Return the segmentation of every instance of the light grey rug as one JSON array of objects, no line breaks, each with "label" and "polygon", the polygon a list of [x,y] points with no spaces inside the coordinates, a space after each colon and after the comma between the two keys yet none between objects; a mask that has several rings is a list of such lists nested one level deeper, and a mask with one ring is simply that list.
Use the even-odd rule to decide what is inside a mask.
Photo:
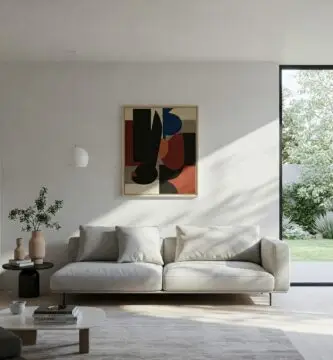
[{"label": "light grey rug", "polygon": [[113,360],[209,360],[304,360],[286,336],[281,330],[227,324],[186,319],[157,316],[149,316],[126,311],[120,308],[107,308],[107,320],[98,328],[93,328],[91,332],[90,353],[86,355],[79,355],[78,350],[78,333],[74,331],[38,331],[37,346],[24,347],[23,355],[28,360],[84,360],[88,359]]}]

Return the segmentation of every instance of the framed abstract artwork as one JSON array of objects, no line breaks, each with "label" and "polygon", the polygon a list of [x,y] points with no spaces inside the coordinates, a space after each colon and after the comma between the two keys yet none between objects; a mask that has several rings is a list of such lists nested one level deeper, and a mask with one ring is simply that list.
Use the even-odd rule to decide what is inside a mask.
[{"label": "framed abstract artwork", "polygon": [[198,125],[198,106],[173,106],[155,105],[153,106],[125,106],[123,110],[123,195],[156,196],[197,196],[197,147]]}]

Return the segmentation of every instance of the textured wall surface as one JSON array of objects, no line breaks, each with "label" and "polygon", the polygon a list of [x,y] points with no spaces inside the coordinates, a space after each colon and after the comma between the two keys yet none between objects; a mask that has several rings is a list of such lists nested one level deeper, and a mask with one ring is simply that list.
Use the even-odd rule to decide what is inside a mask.
[{"label": "textured wall surface", "polygon": [[[22,235],[16,225],[8,222],[7,215],[11,208],[28,206],[37,194],[41,185],[49,187],[50,199],[64,199],[64,208],[58,217],[63,227],[59,232],[46,232],[47,246],[47,258],[56,262],[58,266],[65,257],[64,251],[67,238],[77,230],[79,224],[155,224],[165,227],[170,234],[174,224],[260,224],[263,235],[278,236],[279,184],[278,67],[272,63],[168,63],[150,64],[38,63],[28,64],[0,65],[0,99],[1,143],[0,152],[3,164],[2,192],[3,198],[2,231],[2,258],[11,255],[16,237]],[[199,106],[198,197],[193,199],[145,199],[121,196],[121,153],[122,135],[121,106],[129,104],[191,104]],[[75,143],[89,151],[90,161],[87,168],[73,168],[72,163],[72,150]],[[49,272],[43,278],[46,287]],[[29,234],[23,234],[27,245]]]}]

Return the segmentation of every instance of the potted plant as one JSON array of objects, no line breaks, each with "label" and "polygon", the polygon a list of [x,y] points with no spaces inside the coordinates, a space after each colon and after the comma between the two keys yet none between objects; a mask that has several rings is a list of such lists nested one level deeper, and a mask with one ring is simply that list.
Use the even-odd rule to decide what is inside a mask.
[{"label": "potted plant", "polygon": [[22,225],[22,231],[31,232],[33,233],[29,242],[29,255],[35,264],[42,264],[45,256],[45,240],[42,231],[41,232],[42,227],[59,230],[61,227],[59,223],[51,220],[63,206],[63,200],[55,200],[53,204],[49,205],[47,203],[47,198],[48,190],[46,187],[42,187],[36,200],[35,200],[33,205],[25,209],[20,209],[16,208],[10,211],[8,218],[14,221],[19,221]]}]

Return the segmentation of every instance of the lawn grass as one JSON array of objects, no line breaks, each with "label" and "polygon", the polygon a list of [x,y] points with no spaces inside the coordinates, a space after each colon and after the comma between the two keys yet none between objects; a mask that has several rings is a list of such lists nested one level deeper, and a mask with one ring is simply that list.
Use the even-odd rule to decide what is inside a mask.
[{"label": "lawn grass", "polygon": [[286,240],[290,247],[292,260],[297,261],[333,261],[333,240],[309,239],[311,240]]}]

